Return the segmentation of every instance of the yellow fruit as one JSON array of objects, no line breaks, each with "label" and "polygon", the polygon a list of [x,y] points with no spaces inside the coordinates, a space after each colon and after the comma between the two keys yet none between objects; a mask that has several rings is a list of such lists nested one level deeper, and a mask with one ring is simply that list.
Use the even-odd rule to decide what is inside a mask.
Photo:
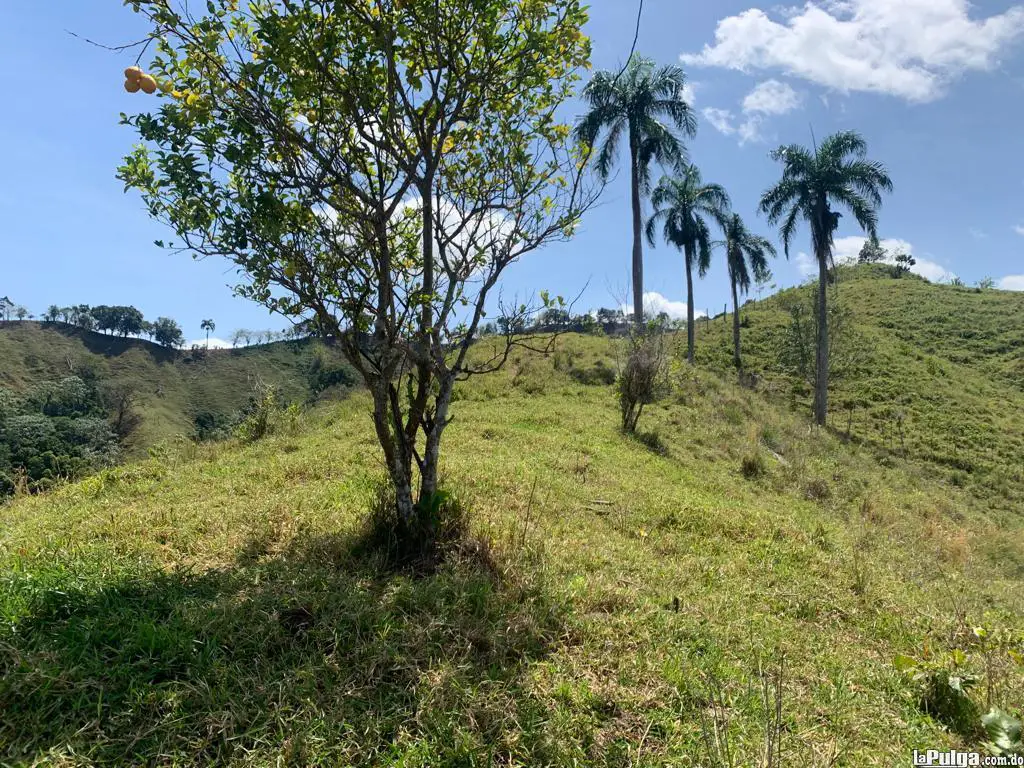
[{"label": "yellow fruit", "polygon": [[173,83],[166,80],[159,83],[160,90],[166,94],[171,94],[174,90]]},{"label": "yellow fruit", "polygon": [[138,81],[143,74],[141,68],[137,66],[132,66],[125,69],[124,74],[125,78],[130,81]]},{"label": "yellow fruit", "polygon": [[124,84],[125,90],[130,93],[137,93],[140,89],[140,84],[139,80],[127,79]]},{"label": "yellow fruit", "polygon": [[144,74],[139,78],[138,82],[143,92],[150,94],[154,93],[157,87],[156,81],[150,74]]}]

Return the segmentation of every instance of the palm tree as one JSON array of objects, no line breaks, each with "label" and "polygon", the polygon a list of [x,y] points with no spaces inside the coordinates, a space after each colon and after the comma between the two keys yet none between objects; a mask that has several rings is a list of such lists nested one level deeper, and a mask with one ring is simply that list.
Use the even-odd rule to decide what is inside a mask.
[{"label": "palm tree", "polygon": [[593,147],[602,131],[607,133],[597,156],[597,170],[602,179],[607,180],[615,163],[617,146],[624,135],[629,148],[633,235],[632,258],[632,273],[634,320],[638,328],[643,326],[643,265],[641,196],[649,190],[651,161],[672,166],[685,158],[683,139],[672,130],[677,129],[687,138],[696,136],[696,116],[682,95],[687,78],[681,67],[673,66],[656,67],[652,60],[636,55],[631,57],[625,69],[618,75],[606,71],[598,72],[584,89],[582,95],[590,108],[576,126],[576,137],[589,147]]},{"label": "palm tree", "polygon": [[734,213],[723,222],[724,244],[726,252],[728,271],[734,308],[733,325],[734,364],[737,369],[742,370],[740,347],[739,293],[748,294],[751,284],[751,276],[759,280],[765,279],[768,274],[768,258],[777,256],[775,246],[765,238],[754,234],[747,229],[740,215]]},{"label": "palm tree", "polygon": [[209,336],[211,332],[215,330],[215,322],[211,319],[204,319],[201,323],[201,329],[206,331],[206,349],[209,350]]},{"label": "palm tree", "polygon": [[828,274],[833,265],[833,242],[841,213],[832,210],[834,205],[849,209],[863,230],[873,239],[877,238],[878,210],[882,202],[881,192],[891,192],[893,185],[884,165],[866,159],[867,144],[857,132],[847,131],[830,136],[812,152],[798,144],[781,147],[772,153],[772,158],[783,163],[783,178],[762,196],[760,208],[772,225],[779,224],[786,255],[801,219],[806,221],[811,231],[813,251],[818,263],[816,380],[814,409],[816,424],[825,425],[827,416],[828,362],[827,294]]},{"label": "palm tree", "polygon": [[687,361],[692,364],[694,360],[694,322],[693,269],[696,264],[700,278],[704,276],[710,266],[712,242],[710,229],[705,217],[720,223],[724,221],[730,204],[729,197],[721,185],[704,182],[698,167],[681,163],[677,177],[663,176],[652,194],[652,204],[655,210],[645,227],[648,242],[654,247],[656,229],[659,222],[663,223],[662,233],[665,240],[683,251],[687,288]]}]

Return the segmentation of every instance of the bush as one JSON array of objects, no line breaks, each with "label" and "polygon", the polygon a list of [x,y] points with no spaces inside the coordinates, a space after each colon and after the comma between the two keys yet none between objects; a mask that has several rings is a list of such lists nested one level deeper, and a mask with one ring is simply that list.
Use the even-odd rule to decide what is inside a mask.
[{"label": "bush", "polygon": [[652,403],[663,397],[668,388],[665,344],[663,334],[653,330],[646,335],[630,337],[628,355],[618,379],[618,388],[623,429],[628,433],[634,432],[645,405]]},{"label": "bush", "polygon": [[244,443],[257,442],[273,432],[275,417],[279,409],[278,402],[278,395],[274,388],[265,384],[261,381],[257,381],[242,419],[235,429],[235,436]]},{"label": "bush", "polygon": [[233,419],[228,415],[211,411],[199,411],[192,417],[193,427],[193,438],[199,442],[224,439],[231,435]]},{"label": "bush", "polygon": [[822,479],[815,479],[808,483],[805,488],[805,494],[808,500],[812,500],[816,501],[828,499],[831,495],[831,490],[827,482]]},{"label": "bush", "polygon": [[307,382],[311,395],[315,398],[330,388],[336,386],[351,387],[355,381],[355,376],[351,368],[344,363],[332,361],[327,348],[319,343],[313,350],[312,356],[306,372]]},{"label": "bush", "polygon": [[759,451],[755,453],[748,454],[743,457],[741,463],[741,473],[746,479],[751,480],[761,477],[767,473],[767,466],[765,460]]}]

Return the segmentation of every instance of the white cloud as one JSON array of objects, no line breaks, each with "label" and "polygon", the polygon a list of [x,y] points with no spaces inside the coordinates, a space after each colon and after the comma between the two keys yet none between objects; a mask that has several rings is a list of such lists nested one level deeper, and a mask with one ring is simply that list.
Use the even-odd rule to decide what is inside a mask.
[{"label": "white cloud", "polygon": [[734,134],[736,130],[733,124],[733,115],[730,110],[712,107],[706,107],[702,113],[705,119],[718,131],[726,135],[730,135]]},{"label": "white cloud", "polygon": [[800,251],[795,260],[795,265],[802,276],[807,277],[817,274],[818,270],[817,261],[806,253]]},{"label": "white cloud", "polygon": [[999,289],[1011,291],[1024,291],[1024,275],[1011,275],[1003,278],[999,281],[998,286]]},{"label": "white cloud", "polygon": [[841,92],[860,91],[887,94],[922,103],[942,97],[950,82],[968,72],[992,70],[1001,56],[1024,31],[1024,6],[1015,6],[1003,13],[979,19],[971,19],[967,0],[810,0],[803,6],[790,6],[779,10],[780,20],[775,20],[756,7],[718,21],[713,44],[705,45],[700,53],[682,53],[681,60],[688,65],[711,66],[743,71],[780,71]]},{"label": "white cloud", "polygon": [[729,136],[737,135],[741,145],[751,142],[759,141],[761,137],[760,131],[761,121],[760,117],[755,115],[739,122],[730,110],[712,107],[703,109],[704,118],[717,130],[724,135]]},{"label": "white cloud", "polygon": [[1013,230],[1019,235],[1024,236],[1024,226],[1020,225],[1014,225]]},{"label": "white cloud", "polygon": [[692,108],[696,102],[696,91],[699,86],[699,83],[687,82],[684,86],[680,94],[684,101]]},{"label": "white cloud", "polygon": [[762,82],[746,95],[741,104],[742,116],[737,117],[731,110],[713,107],[708,107],[703,110],[704,117],[715,129],[727,136],[738,136],[740,146],[751,143],[764,141],[761,130],[765,116],[785,114],[799,107],[803,97],[787,84],[773,79]]},{"label": "white cloud", "polygon": [[801,105],[802,97],[790,85],[771,79],[758,84],[744,99],[742,105],[744,112],[749,114],[753,113],[769,115],[781,115],[796,109]]},{"label": "white cloud", "polygon": [[988,233],[975,227],[969,228],[969,232],[974,239],[981,240],[988,238]]},{"label": "white cloud", "polygon": [[[672,301],[657,292],[644,292],[644,310],[647,315],[656,316],[663,312],[673,319],[685,319],[687,315],[687,303],[680,301]],[[633,311],[632,304],[623,304],[621,308],[624,314],[631,315]],[[695,317],[706,317],[705,311],[695,310]]]},{"label": "white cloud", "polygon": [[[228,341],[214,337],[209,337],[209,349],[228,349],[232,348],[232,344]],[[185,349],[190,349],[195,346],[206,348],[207,341],[205,337],[199,339],[187,341],[185,345]]]}]

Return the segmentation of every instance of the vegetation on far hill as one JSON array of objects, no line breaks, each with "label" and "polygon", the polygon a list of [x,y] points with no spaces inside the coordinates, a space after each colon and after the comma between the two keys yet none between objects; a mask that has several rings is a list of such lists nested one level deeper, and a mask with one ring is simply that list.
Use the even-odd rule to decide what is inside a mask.
[{"label": "vegetation on far hill", "polygon": [[[74,376],[94,383],[99,390],[117,390],[131,397],[131,408],[138,418],[138,425],[124,437],[124,452],[130,456],[142,456],[153,445],[181,436],[190,437],[205,429],[220,428],[233,424],[258,382],[278,388],[282,402],[310,402],[329,390],[353,384],[352,372],[331,347],[315,340],[297,340],[208,353],[203,350],[175,351],[138,339],[110,336],[59,323],[0,322],[0,387],[20,397],[42,384]],[[117,418],[111,403],[101,410],[108,418]]]},{"label": "vegetation on far hill", "polygon": [[[830,288],[833,313],[843,324],[834,348],[841,370],[833,369],[829,424],[833,430],[891,457],[906,455],[928,463],[941,481],[963,487],[1001,507],[1020,511],[1024,496],[1024,384],[1024,294],[935,284],[907,273],[895,278],[893,267],[882,265],[840,267],[838,281]],[[744,306],[740,311],[746,369],[764,376],[780,397],[809,408],[813,379],[803,380],[792,354],[796,325],[793,313],[807,320],[811,309],[811,286],[805,285]],[[729,316],[702,322],[697,363],[723,368],[729,363],[731,351]],[[813,354],[813,330],[805,322],[803,331],[809,338],[804,354]]]}]

